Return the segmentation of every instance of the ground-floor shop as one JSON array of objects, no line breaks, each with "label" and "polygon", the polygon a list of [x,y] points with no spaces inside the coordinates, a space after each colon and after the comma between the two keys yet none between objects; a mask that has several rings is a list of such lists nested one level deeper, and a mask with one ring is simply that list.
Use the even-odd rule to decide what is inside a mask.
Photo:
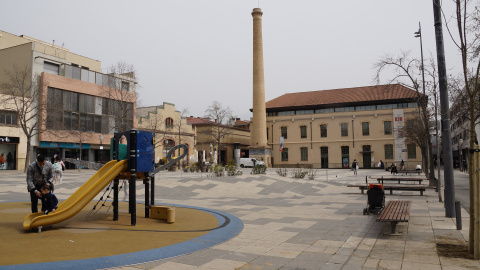
[{"label": "ground-floor shop", "polygon": [[[53,161],[53,156],[58,155],[63,159],[73,159],[92,162],[100,163],[105,164],[110,160],[110,151],[109,146],[86,144],[69,143],[51,142],[40,142],[40,146],[36,148],[35,155],[42,154],[47,158],[47,160]],[[67,169],[75,169],[76,165],[69,162],[65,162]]]},{"label": "ground-floor shop", "polygon": [[17,170],[18,166],[18,146],[20,141],[20,137],[0,136],[0,170]]}]

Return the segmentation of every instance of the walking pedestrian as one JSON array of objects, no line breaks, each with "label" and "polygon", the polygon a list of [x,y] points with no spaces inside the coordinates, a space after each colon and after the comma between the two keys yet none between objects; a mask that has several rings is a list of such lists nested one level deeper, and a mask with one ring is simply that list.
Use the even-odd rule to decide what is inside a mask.
[{"label": "walking pedestrian", "polygon": [[358,162],[356,160],[355,158],[352,164],[352,169],[354,172],[354,176],[357,176],[358,164]]}]

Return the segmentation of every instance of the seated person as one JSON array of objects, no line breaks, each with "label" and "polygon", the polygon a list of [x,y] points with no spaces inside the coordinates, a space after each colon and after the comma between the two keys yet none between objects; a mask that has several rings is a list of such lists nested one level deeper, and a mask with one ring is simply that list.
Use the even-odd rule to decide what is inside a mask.
[{"label": "seated person", "polygon": [[50,212],[55,213],[55,211],[58,207],[58,200],[52,191],[49,185],[43,185],[41,188],[41,193],[42,193],[41,197],[42,205],[42,210],[46,215]]},{"label": "seated person", "polygon": [[392,164],[391,169],[391,174],[395,174],[393,173],[397,174],[398,173],[397,168],[395,164]]},{"label": "seated person", "polygon": [[421,166],[422,165],[418,164],[416,166],[416,171],[417,173],[421,172],[422,168],[421,170]]}]

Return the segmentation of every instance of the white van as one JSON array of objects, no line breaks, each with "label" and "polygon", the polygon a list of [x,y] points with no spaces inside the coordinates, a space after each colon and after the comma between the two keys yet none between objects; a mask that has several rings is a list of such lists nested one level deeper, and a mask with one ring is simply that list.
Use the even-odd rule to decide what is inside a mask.
[{"label": "white van", "polygon": [[254,158],[240,158],[240,162],[239,166],[242,168],[247,167],[253,167],[257,165],[261,165],[265,166],[265,163]]}]

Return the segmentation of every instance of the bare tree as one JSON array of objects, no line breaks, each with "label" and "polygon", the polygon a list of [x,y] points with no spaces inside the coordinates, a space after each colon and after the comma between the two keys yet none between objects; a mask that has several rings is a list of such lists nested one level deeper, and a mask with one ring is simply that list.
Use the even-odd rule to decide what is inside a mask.
[{"label": "bare tree", "polygon": [[220,158],[219,151],[221,146],[221,142],[223,138],[224,138],[233,132],[233,128],[234,122],[231,120],[234,119],[232,111],[229,107],[224,107],[217,101],[213,101],[211,106],[208,107],[205,112],[205,118],[207,118],[214,122],[212,129],[206,129],[205,134],[210,135],[212,139],[217,145],[217,163]]},{"label": "bare tree", "polygon": [[[462,81],[456,81],[460,83],[453,87],[459,99],[463,101],[466,109],[463,113],[468,123],[469,148],[473,149],[478,142],[478,135],[475,131],[475,126],[479,124],[480,110],[480,33],[480,10],[477,2],[466,0],[451,0],[455,8],[455,13],[448,19],[444,13],[446,23],[453,19],[451,24],[447,23],[446,26],[448,33],[460,52],[462,61]],[[476,208],[475,201],[480,195],[475,193],[477,183],[475,183],[473,176],[473,155],[468,155],[469,182],[470,186],[470,215],[469,238],[469,249],[470,253],[475,253],[475,259],[479,259],[480,244],[475,240],[474,233],[477,232],[475,222],[479,217],[475,216]]]},{"label": "bare tree", "polygon": [[40,126],[44,118],[41,114],[45,105],[42,98],[42,86],[39,75],[32,78],[32,72],[27,66],[21,67],[15,65],[10,69],[5,71],[5,79],[0,86],[0,90],[3,95],[0,101],[5,106],[17,112],[19,125],[26,137],[27,147],[24,172],[26,172],[32,155],[32,138],[41,133]]},{"label": "bare tree", "polygon": [[[376,69],[376,74],[375,78],[377,82],[380,82],[380,75],[387,70],[393,71],[393,78],[390,79],[388,84],[397,83],[410,84],[417,94],[418,112],[422,130],[415,133],[410,132],[410,136],[416,134],[416,139],[423,138],[427,141],[418,145],[421,146],[422,156],[427,166],[424,166],[426,175],[429,179],[429,183],[432,187],[434,184],[434,169],[431,138],[425,134],[429,134],[430,128],[430,118],[428,108],[427,110],[428,101],[427,97],[420,88],[422,66],[420,61],[411,57],[409,52],[401,52],[399,56],[385,56],[380,58],[379,61],[374,64],[374,68]],[[416,141],[412,136],[411,140]]]},{"label": "bare tree", "polygon": [[137,102],[137,94],[134,86],[132,82],[135,78],[135,70],[133,66],[124,62],[119,62],[115,65],[111,66],[108,70],[108,74],[103,76],[102,86],[103,84],[103,95],[108,99],[108,103],[102,106],[106,106],[109,114],[114,116],[109,123],[110,131],[126,131],[133,128],[133,120],[134,106]]}]

